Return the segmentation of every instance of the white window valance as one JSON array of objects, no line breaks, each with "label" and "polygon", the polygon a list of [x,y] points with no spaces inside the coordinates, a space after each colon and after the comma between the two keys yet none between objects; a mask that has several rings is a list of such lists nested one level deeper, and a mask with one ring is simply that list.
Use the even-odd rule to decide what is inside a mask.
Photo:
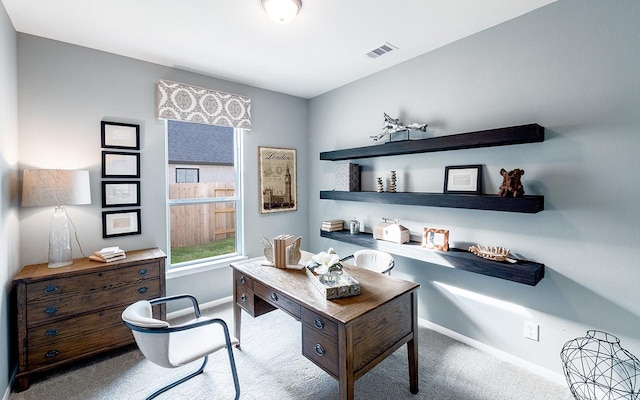
[{"label": "white window valance", "polygon": [[226,126],[238,128],[251,129],[251,99],[247,97],[188,85],[160,79],[157,86],[158,108],[158,118],[207,124],[212,125]]}]

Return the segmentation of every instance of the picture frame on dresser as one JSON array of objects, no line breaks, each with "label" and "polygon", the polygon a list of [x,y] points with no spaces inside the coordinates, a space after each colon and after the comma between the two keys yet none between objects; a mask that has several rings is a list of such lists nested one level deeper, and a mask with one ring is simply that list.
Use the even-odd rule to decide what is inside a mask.
[{"label": "picture frame on dresser", "polygon": [[136,153],[109,151],[102,151],[102,178],[140,178],[140,154]]},{"label": "picture frame on dresser", "polygon": [[102,208],[115,207],[125,207],[140,206],[140,181],[102,181]]},{"label": "picture frame on dresser", "polygon": [[101,121],[101,147],[104,148],[138,150],[140,149],[140,125],[135,124],[121,123],[117,122]]},{"label": "picture frame on dresser", "polygon": [[465,165],[461,166],[445,166],[444,187],[444,193],[447,194],[451,193],[460,194],[481,194],[482,186],[482,165]]},{"label": "picture frame on dresser", "polygon": [[102,211],[103,238],[119,237],[120,236],[141,234],[141,213],[140,209],[132,209],[128,210]]}]

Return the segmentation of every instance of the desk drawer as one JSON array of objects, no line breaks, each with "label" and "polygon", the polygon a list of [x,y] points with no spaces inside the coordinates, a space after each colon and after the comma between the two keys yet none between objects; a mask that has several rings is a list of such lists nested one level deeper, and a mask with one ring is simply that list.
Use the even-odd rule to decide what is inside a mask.
[{"label": "desk drawer", "polygon": [[296,318],[300,320],[300,312],[301,308],[299,304],[280,292],[267,287],[258,282],[254,282],[254,293],[273,305],[287,312]]},{"label": "desk drawer", "polygon": [[338,348],[337,341],[322,334],[314,327],[306,324],[302,324],[302,354],[328,373],[337,378],[339,375]]},{"label": "desk drawer", "polygon": [[334,322],[314,312],[303,307],[302,310],[302,323],[307,324],[311,327],[337,341],[337,324]]}]

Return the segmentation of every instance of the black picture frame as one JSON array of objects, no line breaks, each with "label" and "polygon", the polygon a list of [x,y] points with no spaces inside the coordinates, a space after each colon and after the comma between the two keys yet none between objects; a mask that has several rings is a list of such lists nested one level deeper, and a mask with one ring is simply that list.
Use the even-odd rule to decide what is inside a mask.
[{"label": "black picture frame", "polygon": [[140,209],[130,209],[126,210],[102,211],[103,238],[107,238],[141,234],[141,213]]},{"label": "black picture frame", "polygon": [[107,151],[102,151],[102,178],[140,178],[140,154],[138,153]]},{"label": "black picture frame", "polygon": [[141,205],[140,198],[141,189],[140,188],[140,181],[102,181],[102,208],[117,207],[132,207]]},{"label": "black picture frame", "polygon": [[444,194],[474,194],[478,195],[482,193],[482,165],[464,165],[460,166],[445,166],[444,189]]},{"label": "black picture frame", "polygon": [[119,149],[140,150],[140,125],[134,124],[124,123],[105,121],[101,121],[101,147],[104,148]]}]

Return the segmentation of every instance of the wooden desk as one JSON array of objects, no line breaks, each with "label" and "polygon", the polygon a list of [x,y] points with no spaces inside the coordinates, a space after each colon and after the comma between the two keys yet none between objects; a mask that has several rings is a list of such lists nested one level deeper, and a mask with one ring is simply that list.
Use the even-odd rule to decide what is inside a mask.
[{"label": "wooden desk", "polygon": [[302,326],[302,354],[340,382],[340,399],[354,399],[354,382],[403,345],[407,343],[410,391],[414,394],[418,392],[418,363],[417,284],[345,264],[345,270],[361,283],[361,295],[333,300],[325,300],[308,279],[304,271],[284,270],[261,265],[265,258],[259,257],[242,262],[230,264],[234,271],[234,307],[235,336],[240,340],[241,326],[241,310],[245,311],[254,318],[278,308],[300,321]]}]

